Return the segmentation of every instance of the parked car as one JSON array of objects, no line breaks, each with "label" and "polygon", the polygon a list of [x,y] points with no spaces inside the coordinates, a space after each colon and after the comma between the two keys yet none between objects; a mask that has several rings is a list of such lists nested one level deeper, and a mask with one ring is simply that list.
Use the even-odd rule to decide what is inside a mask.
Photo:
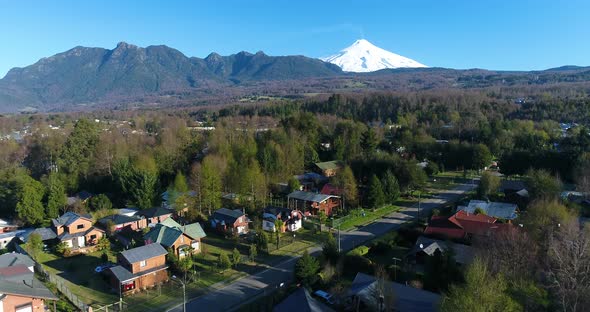
[{"label": "parked car", "polygon": [[333,296],[330,294],[322,290],[318,290],[314,292],[314,296],[315,295],[321,298],[326,302],[331,305],[334,304]]}]

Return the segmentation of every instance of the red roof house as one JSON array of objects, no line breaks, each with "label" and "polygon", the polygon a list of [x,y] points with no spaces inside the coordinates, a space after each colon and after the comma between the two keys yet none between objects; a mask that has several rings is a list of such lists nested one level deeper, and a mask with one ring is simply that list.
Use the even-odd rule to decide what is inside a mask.
[{"label": "red roof house", "polygon": [[459,239],[470,237],[474,235],[481,236],[488,236],[491,232],[503,229],[506,225],[497,223],[495,218],[482,214],[472,214],[462,210],[449,217],[433,216],[424,233],[428,235],[442,236]]}]

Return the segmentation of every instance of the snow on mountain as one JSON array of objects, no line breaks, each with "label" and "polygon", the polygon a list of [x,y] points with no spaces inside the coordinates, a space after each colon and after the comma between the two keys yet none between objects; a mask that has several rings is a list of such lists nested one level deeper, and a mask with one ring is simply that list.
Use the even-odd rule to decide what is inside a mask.
[{"label": "snow on mountain", "polygon": [[371,72],[387,68],[410,68],[427,67],[427,66],[413,60],[385,50],[378,47],[372,44],[364,38],[356,41],[350,46],[342,50],[337,54],[322,59],[323,61],[331,63],[341,67],[343,71],[352,72]]}]

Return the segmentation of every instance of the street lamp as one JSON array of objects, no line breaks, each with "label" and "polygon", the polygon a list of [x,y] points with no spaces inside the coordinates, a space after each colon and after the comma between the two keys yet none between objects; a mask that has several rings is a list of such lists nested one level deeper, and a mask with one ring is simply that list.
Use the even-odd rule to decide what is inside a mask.
[{"label": "street lamp", "polygon": [[295,240],[296,235],[297,234],[293,233],[293,238],[292,243],[294,243],[294,238]]},{"label": "street lamp", "polygon": [[186,312],[186,290],[185,283],[174,275],[172,275],[172,278],[179,281],[182,285],[183,289],[183,312]]}]

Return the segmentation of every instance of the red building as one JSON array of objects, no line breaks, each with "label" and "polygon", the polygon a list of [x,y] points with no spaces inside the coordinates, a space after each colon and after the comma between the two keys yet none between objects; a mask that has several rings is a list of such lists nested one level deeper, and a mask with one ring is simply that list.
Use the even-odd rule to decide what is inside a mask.
[{"label": "red building", "polygon": [[506,224],[496,223],[497,219],[483,214],[472,214],[465,211],[460,211],[449,217],[437,216],[433,216],[424,232],[425,235],[440,236],[453,239],[468,239],[474,236],[488,236],[495,231],[499,231],[512,225]]}]

